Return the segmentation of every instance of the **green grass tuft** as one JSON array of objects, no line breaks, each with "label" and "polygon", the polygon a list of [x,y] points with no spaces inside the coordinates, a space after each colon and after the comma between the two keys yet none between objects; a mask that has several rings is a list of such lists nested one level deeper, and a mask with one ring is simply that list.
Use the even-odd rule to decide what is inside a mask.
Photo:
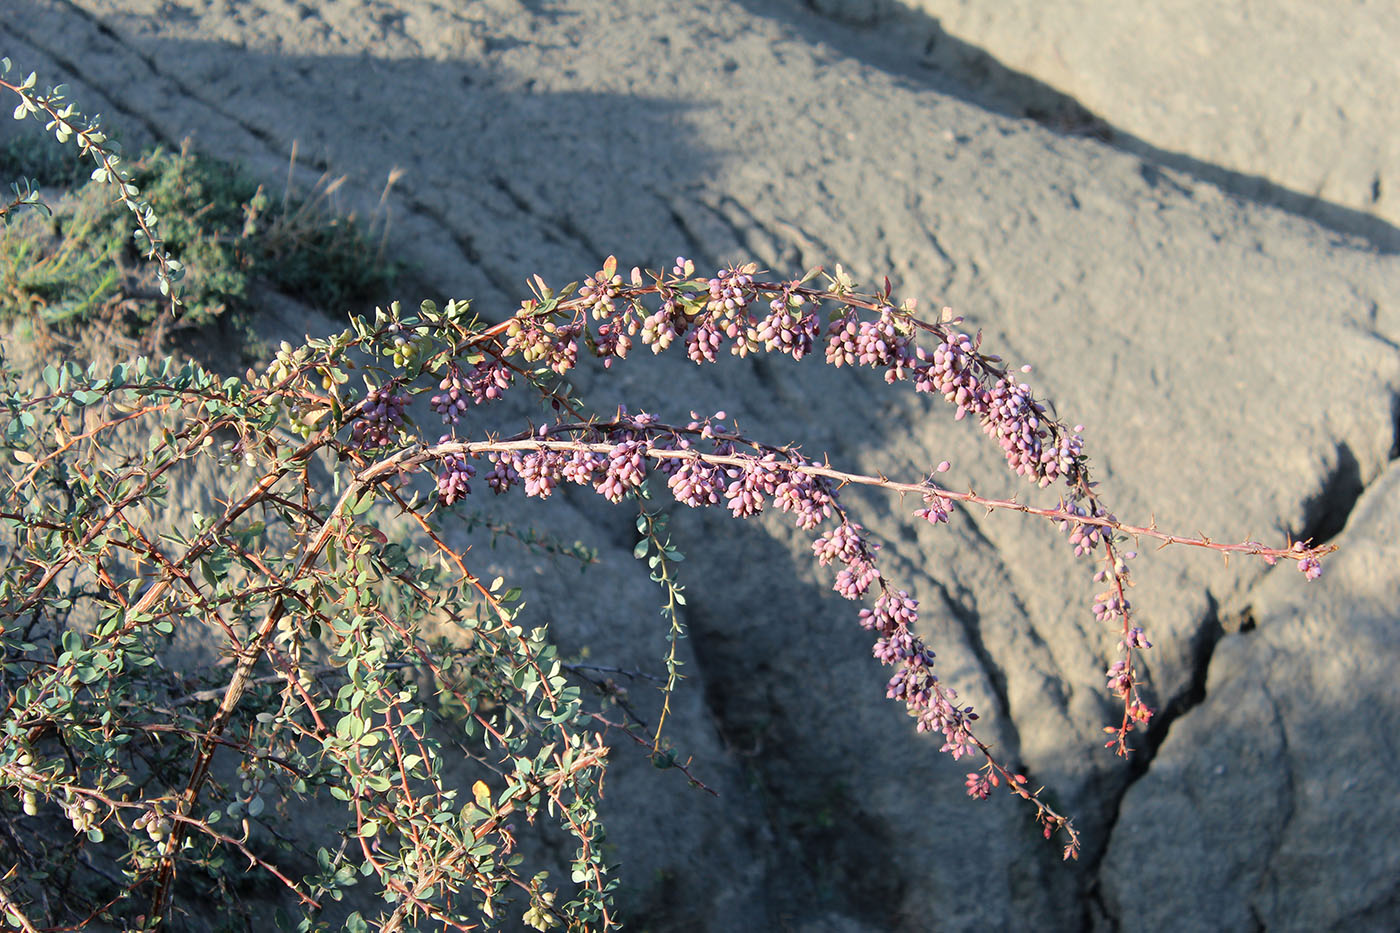
[{"label": "green grass tuft", "polygon": [[[333,185],[320,188],[310,200],[273,199],[252,179],[220,160],[193,153],[188,147],[178,152],[161,149],[148,152],[130,164],[132,179],[158,216],[167,250],[184,265],[182,327],[201,327],[221,318],[237,330],[245,329],[252,311],[251,286],[258,281],[325,311],[340,312],[384,294],[391,288],[399,266],[383,256],[362,224],[327,207]],[[0,231],[0,322],[17,322],[48,333],[69,334],[96,320],[115,325],[134,339],[151,332],[168,308],[158,289],[154,268],[143,261],[132,238],[130,212],[112,198],[111,187],[86,180],[90,171],[42,140],[24,136],[0,148],[0,177],[26,176],[47,188],[69,187],[64,196],[44,198],[54,213],[26,212]]]}]

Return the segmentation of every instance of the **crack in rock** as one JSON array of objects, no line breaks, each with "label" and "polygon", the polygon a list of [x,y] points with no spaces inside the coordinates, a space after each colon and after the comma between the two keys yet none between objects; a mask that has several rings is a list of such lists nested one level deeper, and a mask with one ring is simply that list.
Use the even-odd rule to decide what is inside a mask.
[{"label": "crack in rock", "polygon": [[[1086,848],[1086,875],[1091,893],[1100,890],[1099,871],[1112,843],[1114,832],[1122,815],[1123,803],[1131,787],[1147,774],[1159,750],[1167,738],[1173,723],[1205,701],[1210,662],[1219,643],[1226,633],[1215,598],[1208,593],[1208,609],[1189,644],[1191,674],[1185,686],[1175,695],[1167,700],[1155,714],[1141,744],[1129,756],[1127,774],[1121,785],[1112,791],[1111,805],[1106,808],[1107,817],[1097,844]],[[1100,906],[1107,912],[1107,906],[1100,901]]]},{"label": "crack in rock", "polygon": [[[1118,923],[1102,898],[1099,873],[1122,813],[1122,806],[1131,787],[1147,774],[1176,721],[1205,702],[1211,661],[1222,639],[1231,634],[1246,634],[1257,630],[1257,621],[1250,605],[1232,613],[1223,613],[1213,594],[1206,593],[1209,601],[1207,612],[1190,643],[1190,677],[1185,687],[1164,703],[1153,718],[1143,743],[1130,757],[1127,777],[1114,796],[1100,844],[1090,855],[1086,873],[1089,883],[1088,893],[1113,929],[1118,929]],[[1344,528],[1364,489],[1357,461],[1348,444],[1342,443],[1337,446],[1337,463],[1325,478],[1318,493],[1307,505],[1304,537],[1322,543],[1332,539]],[[1291,798],[1293,777],[1288,776]]]},{"label": "crack in rock", "polygon": [[[1316,544],[1327,543],[1341,532],[1365,489],[1358,461],[1348,443],[1342,442],[1336,446],[1336,464],[1325,478],[1318,492],[1305,504],[1304,511],[1303,528],[1299,535],[1302,540],[1311,540]],[[1392,399],[1392,411],[1398,402]]]}]

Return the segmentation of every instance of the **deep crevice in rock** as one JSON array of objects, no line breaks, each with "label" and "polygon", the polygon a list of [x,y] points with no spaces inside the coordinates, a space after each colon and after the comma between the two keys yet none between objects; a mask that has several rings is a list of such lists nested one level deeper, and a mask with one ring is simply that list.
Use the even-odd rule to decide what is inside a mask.
[{"label": "deep crevice in rock", "polygon": [[[1220,641],[1228,635],[1247,634],[1256,630],[1258,623],[1251,604],[1232,612],[1224,612],[1212,595],[1208,593],[1208,609],[1189,646],[1191,676],[1186,686],[1161,706],[1154,717],[1141,745],[1130,758],[1127,777],[1112,802],[1103,835],[1104,843],[1093,855],[1086,874],[1091,880],[1087,896],[1114,929],[1118,929],[1117,921],[1104,902],[1098,876],[1102,861],[1107,853],[1129,789],[1147,773],[1176,720],[1204,702],[1211,661]],[[1355,455],[1345,442],[1337,445],[1337,461],[1318,491],[1304,506],[1304,527],[1299,537],[1323,544],[1341,532],[1365,487]],[[1266,928],[1261,918],[1252,908],[1252,914],[1260,931]],[[1400,410],[1400,398],[1392,402],[1392,410]]]},{"label": "deep crevice in rock", "polygon": [[1145,734],[1129,757],[1126,777],[1120,786],[1113,790],[1111,804],[1105,808],[1108,815],[1102,831],[1102,844],[1088,855],[1085,876],[1091,879],[1089,891],[1091,897],[1101,897],[1098,876],[1099,870],[1111,844],[1123,803],[1131,787],[1146,774],[1176,720],[1204,702],[1210,664],[1216,648],[1228,632],[1214,596],[1207,593],[1208,607],[1189,644],[1191,677],[1183,689],[1160,705]]},{"label": "deep crevice in rock", "polygon": [[1391,405],[1392,443],[1388,453],[1389,461],[1400,459],[1400,394],[1392,395]]},{"label": "deep crevice in rock", "polygon": [[1316,544],[1327,543],[1343,530],[1352,511],[1365,489],[1358,461],[1348,444],[1341,442],[1336,447],[1337,462],[1327,476],[1318,492],[1308,500],[1303,509],[1303,527],[1298,537]]},{"label": "deep crevice in rock", "polygon": [[1105,899],[1100,885],[1095,881],[1086,893],[1085,902],[1085,914],[1081,922],[1081,929],[1087,933],[1091,931],[1114,933],[1118,933],[1122,926],[1121,918],[1112,910]]}]

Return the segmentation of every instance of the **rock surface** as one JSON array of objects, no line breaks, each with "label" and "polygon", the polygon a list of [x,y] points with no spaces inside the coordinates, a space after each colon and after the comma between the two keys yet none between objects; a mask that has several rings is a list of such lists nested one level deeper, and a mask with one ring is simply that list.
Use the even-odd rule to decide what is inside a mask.
[{"label": "rock surface", "polygon": [[844,23],[903,37],[906,47],[929,66],[963,76],[991,98],[1053,120],[1076,122],[1130,150],[1146,153],[1257,197],[1286,203],[1309,214],[1346,221],[1346,209],[1396,224],[1400,219],[1400,150],[1394,130],[1400,114],[1392,89],[1400,80],[1400,7],[1361,0],[1327,4],[1186,0],[1143,5],[1090,0],[810,0],[811,7]]},{"label": "rock surface", "polygon": [[[1124,916],[1129,906],[1145,929],[1381,929],[1393,927],[1400,901],[1394,880],[1400,873],[1400,852],[1392,841],[1400,828],[1400,805],[1391,794],[1400,760],[1394,737],[1400,730],[1394,667],[1400,585],[1394,570],[1400,555],[1400,468],[1392,466],[1358,500],[1324,579],[1303,592],[1272,575],[1250,594],[1243,628],[1225,636],[1214,649],[1201,703],[1174,725],[1147,772],[1126,794],[1101,875],[1104,899],[1111,912]],[[1143,872],[1131,850],[1152,851],[1151,885],[1193,893],[1192,898],[1142,898]]]},{"label": "rock surface", "polygon": [[[1395,692],[1384,689],[1399,572],[1385,554],[1400,371],[1400,258],[1365,236],[1347,235],[1087,135],[1067,135],[984,106],[978,91],[912,61],[900,30],[859,29],[778,0],[591,0],[584,2],[357,0],[322,5],[212,0],[24,0],[0,25],[0,50],[140,139],[195,140],[279,185],[297,141],[299,185],[324,170],[347,175],[348,206],[370,207],[391,170],[404,170],[390,197],[394,239],[430,289],[475,300],[492,317],[512,312],[531,272],[557,284],[589,275],[606,255],[657,268],[682,253],[709,267],[752,258],[781,276],[839,262],[867,283],[888,274],[899,292],[954,306],[1009,362],[1034,364],[1033,381],[1084,434],[1107,500],[1122,519],[1237,540],[1337,534],[1364,492],[1370,531],[1348,526],[1324,583],[1307,588],[1296,571],[1169,549],[1140,559],[1134,602],[1154,642],[1150,674],[1160,717],[1130,764],[1100,748],[1110,708],[1102,683],[1116,638],[1093,624],[1091,571],[1050,527],[1013,515],[960,511],[947,529],[913,519],[914,503],[846,493],[859,520],[882,540],[885,572],[919,598],[944,679],[983,713],[984,734],[1075,815],[1088,843],[1082,862],[1064,866],[1011,799],[975,804],[962,793],[963,772],[888,702],[865,633],[810,556],[810,540],[780,520],[677,514],[689,599],[686,671],[670,735],[721,799],[695,794],[622,747],[610,772],[606,815],[636,927],[655,930],[1165,929],[1184,916],[1301,928],[1400,924],[1392,848]],[[579,375],[585,398],[603,412],[624,401],[672,420],[724,408],[751,434],[856,469],[914,480],[948,458],[952,484],[1054,504],[1005,474],[999,452],[939,405],[885,386],[877,375],[776,360],[729,360],[701,369],[669,355]],[[604,563],[581,578],[540,557],[492,554],[568,652],[588,648],[596,662],[656,671],[665,648],[655,589],[631,555],[631,515],[583,498],[498,504],[516,519],[600,546]],[[1362,846],[1350,837],[1360,819],[1376,834]],[[513,430],[527,415],[518,410],[490,424]]]}]

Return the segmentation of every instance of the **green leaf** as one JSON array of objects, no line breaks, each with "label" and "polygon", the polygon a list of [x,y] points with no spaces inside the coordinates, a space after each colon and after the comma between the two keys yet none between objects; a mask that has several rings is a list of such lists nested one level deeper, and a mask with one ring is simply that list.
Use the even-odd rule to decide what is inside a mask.
[{"label": "green leaf", "polygon": [[335,732],[339,738],[358,741],[365,732],[365,724],[359,717],[352,714],[346,714],[337,723]]}]

